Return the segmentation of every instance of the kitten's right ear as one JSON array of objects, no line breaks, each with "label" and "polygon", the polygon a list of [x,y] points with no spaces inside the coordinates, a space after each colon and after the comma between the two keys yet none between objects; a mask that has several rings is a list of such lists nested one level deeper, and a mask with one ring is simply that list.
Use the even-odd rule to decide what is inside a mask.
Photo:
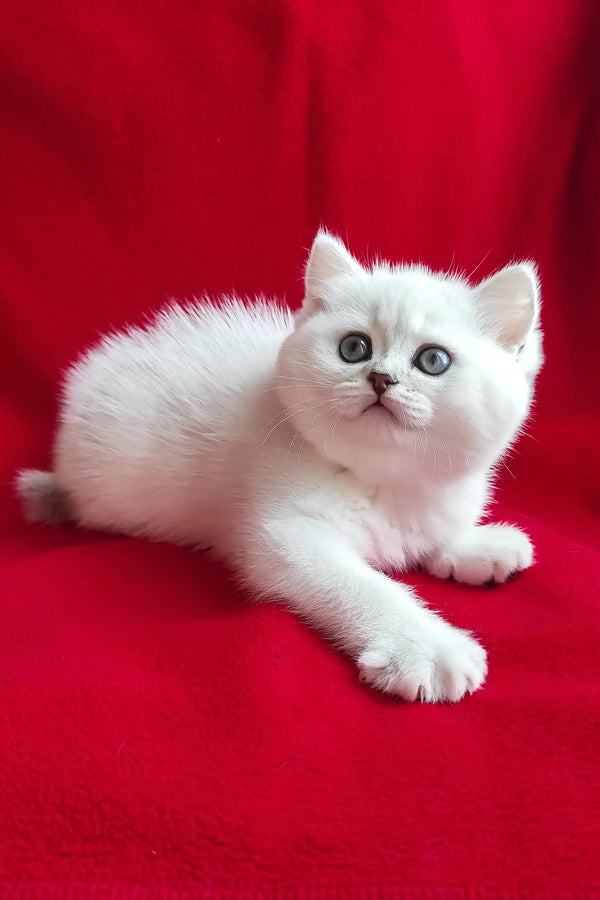
[{"label": "kitten's right ear", "polygon": [[481,283],[475,290],[478,311],[483,328],[494,336],[500,345],[509,350],[515,350],[523,343],[538,320],[540,300],[540,287],[536,266],[531,262],[522,262],[507,266]]},{"label": "kitten's right ear", "polygon": [[305,296],[302,308],[302,317],[304,318],[325,307],[333,292],[333,280],[345,275],[355,275],[361,272],[362,268],[350,253],[342,242],[325,230],[321,229],[314,240],[309,256],[305,273]]}]

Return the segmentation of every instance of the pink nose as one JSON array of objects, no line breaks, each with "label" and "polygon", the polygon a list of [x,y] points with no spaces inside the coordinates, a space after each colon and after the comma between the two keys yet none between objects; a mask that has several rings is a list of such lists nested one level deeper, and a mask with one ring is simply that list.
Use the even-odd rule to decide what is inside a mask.
[{"label": "pink nose", "polygon": [[371,372],[368,378],[372,385],[373,389],[379,398],[384,393],[389,386],[395,383],[391,377],[388,374],[375,372]]}]

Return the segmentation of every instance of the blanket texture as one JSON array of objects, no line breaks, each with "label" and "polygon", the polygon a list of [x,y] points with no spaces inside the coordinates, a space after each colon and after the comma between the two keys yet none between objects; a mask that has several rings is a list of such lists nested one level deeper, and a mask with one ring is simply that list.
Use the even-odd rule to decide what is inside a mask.
[{"label": "blanket texture", "polygon": [[[26,898],[317,898],[469,900],[600,897],[599,755],[600,741],[600,463],[599,392],[600,8],[596,0],[503,0],[102,0],[4,3],[0,41],[0,478],[0,896]],[[537,566],[502,588],[471,589],[416,573],[408,580],[453,623],[473,629],[489,650],[490,677],[485,689],[456,706],[404,705],[363,688],[352,665],[277,605],[255,605],[235,587],[227,571],[198,552],[71,529],[24,525],[11,488],[14,470],[23,465],[47,467],[61,371],[79,350],[108,328],[139,321],[169,298],[231,291],[276,293],[299,305],[303,257],[320,223],[340,233],[363,260],[376,254],[484,276],[513,258],[535,258],[542,277],[547,358],[533,421],[499,481],[495,515],[525,526],[537,546]]]}]

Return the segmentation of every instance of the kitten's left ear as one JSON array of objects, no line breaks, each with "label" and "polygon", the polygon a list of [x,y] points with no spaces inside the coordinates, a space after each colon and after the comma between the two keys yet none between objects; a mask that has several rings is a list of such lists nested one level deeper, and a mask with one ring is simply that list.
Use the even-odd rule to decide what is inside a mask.
[{"label": "kitten's left ear", "polygon": [[531,262],[523,262],[507,266],[483,282],[475,289],[477,310],[486,331],[492,334],[505,349],[512,350],[519,348],[524,342],[531,329],[537,321],[538,317],[540,297],[540,285],[535,264]]},{"label": "kitten's left ear", "polygon": [[356,275],[362,271],[362,267],[346,248],[343,242],[322,228],[314,240],[307,263],[305,274],[305,295],[302,311],[304,316],[310,315],[314,312],[327,306],[334,291],[334,280],[345,275]]}]

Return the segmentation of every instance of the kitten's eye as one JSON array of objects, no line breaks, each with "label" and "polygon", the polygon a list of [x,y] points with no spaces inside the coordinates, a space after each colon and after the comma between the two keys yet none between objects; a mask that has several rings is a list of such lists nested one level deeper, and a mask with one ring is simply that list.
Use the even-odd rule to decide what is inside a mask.
[{"label": "kitten's eye", "polygon": [[420,351],[413,360],[413,364],[424,373],[428,375],[435,376],[443,374],[450,366],[452,361],[450,356],[447,351],[439,347],[427,347]]},{"label": "kitten's eye", "polygon": [[360,333],[353,333],[348,335],[340,342],[338,350],[341,358],[348,363],[358,363],[370,359],[372,355],[372,345],[371,340],[367,335]]}]

